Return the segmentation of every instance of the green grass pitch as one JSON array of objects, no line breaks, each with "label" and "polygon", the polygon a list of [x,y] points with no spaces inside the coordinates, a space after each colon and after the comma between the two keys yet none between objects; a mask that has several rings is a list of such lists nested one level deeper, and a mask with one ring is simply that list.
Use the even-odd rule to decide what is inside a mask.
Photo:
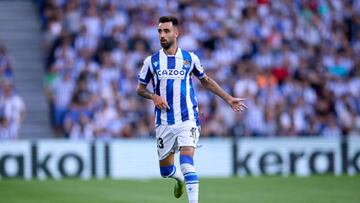
[{"label": "green grass pitch", "polygon": [[[360,203],[360,176],[355,176],[351,177],[345,176],[336,177],[332,176],[316,176],[304,178],[290,177],[286,178],[280,177],[260,177],[238,178],[222,178],[214,179],[204,178],[200,179],[200,203]],[[3,203],[187,203],[187,199],[186,194],[179,199],[173,197],[173,187],[175,182],[170,179],[152,179],[150,180],[67,180],[58,181],[54,180],[40,181],[8,180],[0,180],[0,202]]]}]

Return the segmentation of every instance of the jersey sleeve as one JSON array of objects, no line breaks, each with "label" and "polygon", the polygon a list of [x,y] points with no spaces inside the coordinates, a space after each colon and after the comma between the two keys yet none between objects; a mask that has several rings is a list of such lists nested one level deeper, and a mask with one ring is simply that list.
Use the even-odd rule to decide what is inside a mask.
[{"label": "jersey sleeve", "polygon": [[193,66],[192,73],[199,79],[201,79],[205,77],[205,74],[204,69],[201,63],[199,57],[192,53],[191,55],[192,55],[194,67]]},{"label": "jersey sleeve", "polygon": [[150,57],[147,57],[144,61],[144,62],[139,74],[138,75],[138,82],[142,84],[147,85],[150,81],[153,76],[152,70],[150,66],[151,66],[150,59]]}]

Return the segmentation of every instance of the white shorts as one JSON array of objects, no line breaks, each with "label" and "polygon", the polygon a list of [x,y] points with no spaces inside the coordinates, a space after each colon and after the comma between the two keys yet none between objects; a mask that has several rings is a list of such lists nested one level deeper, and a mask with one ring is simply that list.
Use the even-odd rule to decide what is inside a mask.
[{"label": "white shorts", "polygon": [[195,147],[196,149],[197,144],[200,134],[200,127],[196,125],[195,121],[188,120],[182,123],[171,125],[159,125],[155,128],[157,143],[158,154],[159,160],[165,159],[169,154],[174,153],[179,150],[180,147],[187,146]]}]

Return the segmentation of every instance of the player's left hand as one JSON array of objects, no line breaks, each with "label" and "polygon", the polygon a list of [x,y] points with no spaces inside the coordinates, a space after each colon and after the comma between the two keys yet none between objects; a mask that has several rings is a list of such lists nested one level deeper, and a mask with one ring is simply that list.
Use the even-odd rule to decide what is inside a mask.
[{"label": "player's left hand", "polygon": [[227,101],[228,103],[235,112],[243,111],[244,110],[248,108],[245,104],[245,103],[243,102],[247,100],[243,98],[238,98],[232,97]]}]

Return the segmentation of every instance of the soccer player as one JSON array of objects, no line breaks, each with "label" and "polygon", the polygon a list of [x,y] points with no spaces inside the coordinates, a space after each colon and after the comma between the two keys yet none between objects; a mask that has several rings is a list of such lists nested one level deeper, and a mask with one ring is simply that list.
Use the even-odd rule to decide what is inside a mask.
[{"label": "soccer player", "polygon": [[[189,203],[198,203],[199,183],[193,160],[194,153],[200,133],[200,126],[198,114],[198,107],[192,82],[192,74],[199,79],[203,87],[211,91],[223,99],[236,113],[247,108],[244,103],[244,99],[233,97],[227,93],[212,79],[206,75],[198,57],[194,53],[183,50],[177,47],[177,38],[179,35],[177,18],[172,16],[164,16],[159,19],[158,33],[162,49],[145,59],[141,70],[138,76],[138,81],[137,94],[145,98],[152,100],[155,106],[155,128],[161,177],[172,178],[176,180],[174,191],[174,195],[177,199],[182,195],[186,187]],[[181,173],[174,164],[174,153],[179,150],[180,152],[180,163]],[[151,81],[155,90],[152,92],[147,89],[147,84]]]}]

